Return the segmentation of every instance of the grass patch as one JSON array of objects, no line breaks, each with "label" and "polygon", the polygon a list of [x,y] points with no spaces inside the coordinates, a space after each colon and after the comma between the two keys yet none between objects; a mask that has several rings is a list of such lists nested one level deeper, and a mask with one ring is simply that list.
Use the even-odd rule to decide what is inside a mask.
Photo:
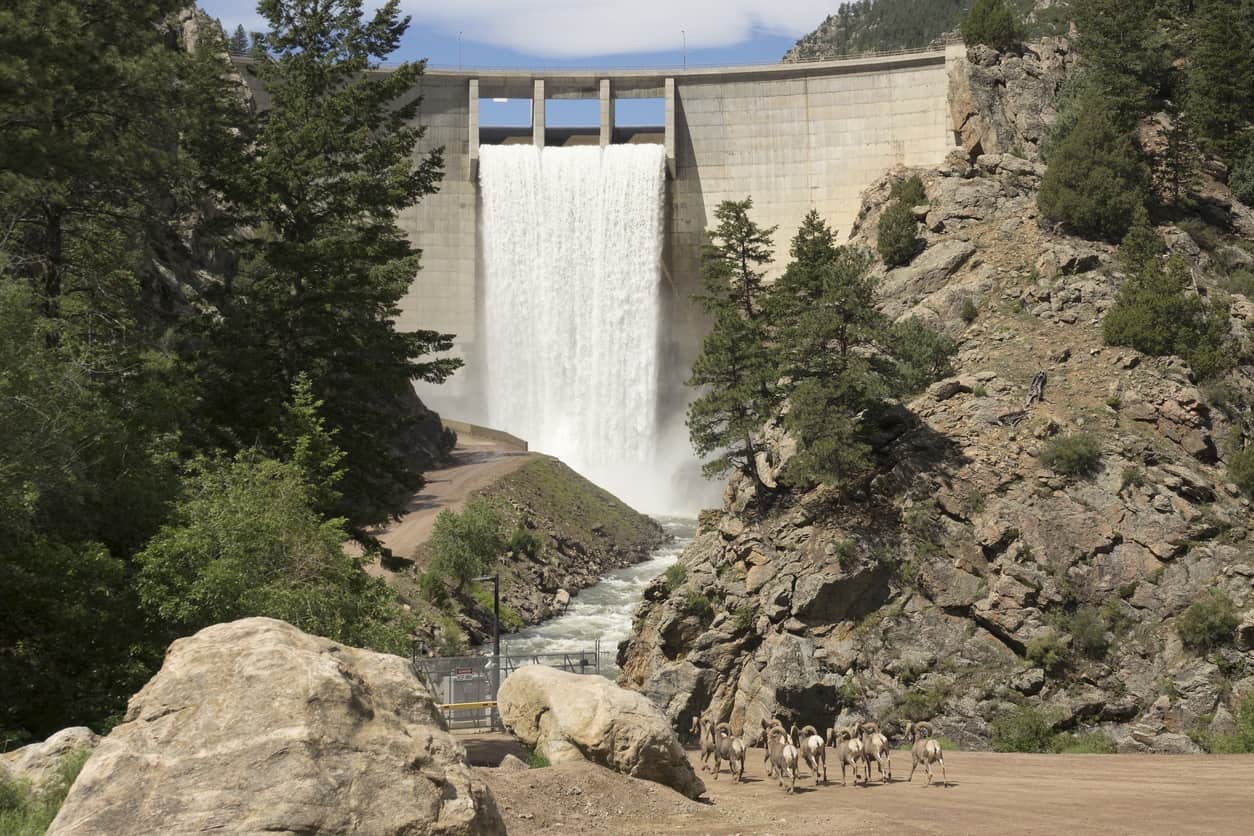
[{"label": "grass patch", "polygon": [[1234,714],[1235,728],[1233,732],[1224,734],[1211,734],[1207,732],[1198,735],[1198,741],[1208,752],[1220,754],[1245,754],[1254,753],[1254,696],[1242,701]]},{"label": "grass patch", "polygon": [[704,620],[712,616],[713,612],[713,605],[709,597],[705,594],[696,590],[690,590],[684,598],[682,604],[682,610],[685,614],[692,615]]},{"label": "grass patch", "polygon": [[43,786],[40,792],[35,792],[28,783],[14,780],[4,770],[0,770],[0,834],[7,836],[36,836],[45,832],[55,817],[71,787],[91,754],[90,750],[82,749],[68,754],[62,759],[53,775]]},{"label": "grass patch", "polygon": [[668,593],[673,593],[685,583],[687,578],[687,574],[686,567],[682,564],[678,563],[674,563],[665,570],[664,577],[665,587]]},{"label": "grass patch", "polygon": [[1114,754],[1118,751],[1115,742],[1107,735],[1101,732],[1061,733],[1056,735],[1051,742],[1049,751],[1061,754]]},{"label": "grass patch", "polygon": [[1040,456],[1041,463],[1060,474],[1077,477],[1092,476],[1100,469],[1101,451],[1097,440],[1084,432],[1057,437],[1048,442]]},{"label": "grass patch", "polygon": [[[500,606],[500,628],[503,633],[519,631],[524,625],[524,621],[517,611],[502,600]],[[487,613],[493,613],[493,590],[485,585],[475,584],[471,589],[471,596],[480,607]]]}]

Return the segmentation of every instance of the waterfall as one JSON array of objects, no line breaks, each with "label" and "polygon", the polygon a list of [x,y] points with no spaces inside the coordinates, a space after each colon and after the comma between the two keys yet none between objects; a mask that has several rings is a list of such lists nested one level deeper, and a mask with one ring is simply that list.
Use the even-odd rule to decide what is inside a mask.
[{"label": "waterfall", "polygon": [[486,398],[489,424],[527,440],[533,449],[557,456],[576,469],[618,493],[651,465],[658,436],[658,352],[665,153],[661,145],[613,145],[606,147],[538,148],[530,145],[486,146],[480,147],[480,179]]}]

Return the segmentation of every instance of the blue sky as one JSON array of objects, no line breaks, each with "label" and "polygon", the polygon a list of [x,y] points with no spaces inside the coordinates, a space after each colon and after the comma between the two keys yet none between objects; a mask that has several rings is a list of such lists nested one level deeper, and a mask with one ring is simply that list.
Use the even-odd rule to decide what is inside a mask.
[{"label": "blue sky", "polygon": [[[414,20],[394,61],[427,58],[432,65],[454,67],[644,67],[736,64],[776,62],[800,36],[812,30],[839,5],[840,0],[437,0],[402,0],[402,7]],[[255,11],[255,0],[199,0],[203,10],[220,19],[229,32],[241,23],[249,31],[265,28]],[[488,124],[527,124],[529,105],[521,101],[504,104],[486,103],[483,116]],[[547,122],[554,126],[587,122],[586,107],[551,103]],[[651,123],[651,105],[621,102],[619,108],[620,123]],[[377,0],[366,0],[367,9],[378,5]]]}]

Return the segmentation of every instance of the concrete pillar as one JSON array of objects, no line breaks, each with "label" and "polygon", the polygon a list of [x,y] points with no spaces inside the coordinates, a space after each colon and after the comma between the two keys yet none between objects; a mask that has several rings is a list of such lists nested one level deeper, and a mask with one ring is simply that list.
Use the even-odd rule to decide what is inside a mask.
[{"label": "concrete pillar", "polygon": [[539,147],[544,147],[545,143],[545,92],[543,79],[536,79],[533,83],[533,103],[532,112],[533,144]]},{"label": "concrete pillar", "polygon": [[600,109],[600,146],[605,147],[613,142],[614,121],[614,104],[611,95],[611,83],[609,79],[601,79],[599,83]]},{"label": "concrete pillar", "polygon": [[479,106],[480,100],[478,79],[470,79],[468,95],[468,156],[469,162],[467,175],[469,180],[473,181],[477,179],[479,160]]},{"label": "concrete pillar", "polygon": [[676,147],[675,92],[675,83],[674,78],[668,77],[664,81],[665,114],[664,143],[665,147],[667,171],[671,179],[676,178],[676,168],[675,151]]}]

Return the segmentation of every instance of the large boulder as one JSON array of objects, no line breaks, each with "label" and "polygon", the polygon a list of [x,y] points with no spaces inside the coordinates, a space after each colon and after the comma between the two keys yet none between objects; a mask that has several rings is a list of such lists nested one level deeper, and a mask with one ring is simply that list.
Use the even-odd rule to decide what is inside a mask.
[{"label": "large boulder", "polygon": [[171,645],[159,673],[130,701],[125,720],[102,741],[80,775],[48,833],[57,834],[198,833],[202,832],[334,834],[491,834],[506,832],[489,789],[466,763],[464,750],[445,730],[432,697],[403,658],[351,648],[304,633],[281,621],[253,618],[211,627]]},{"label": "large boulder", "polygon": [[95,750],[100,741],[100,737],[86,727],[72,727],[61,730],[42,742],[28,745],[8,753],[0,754],[0,772],[5,772],[13,779],[27,783],[37,791],[58,777],[61,765],[69,758],[80,752]]},{"label": "large boulder", "polygon": [[498,693],[498,708],[502,721],[520,740],[539,751],[553,764],[585,759],[625,774],[667,785],[693,799],[706,791],[688,761],[666,716],[643,695],[621,688],[603,677],[573,674],[545,666],[533,665],[518,669],[503,682]]}]

